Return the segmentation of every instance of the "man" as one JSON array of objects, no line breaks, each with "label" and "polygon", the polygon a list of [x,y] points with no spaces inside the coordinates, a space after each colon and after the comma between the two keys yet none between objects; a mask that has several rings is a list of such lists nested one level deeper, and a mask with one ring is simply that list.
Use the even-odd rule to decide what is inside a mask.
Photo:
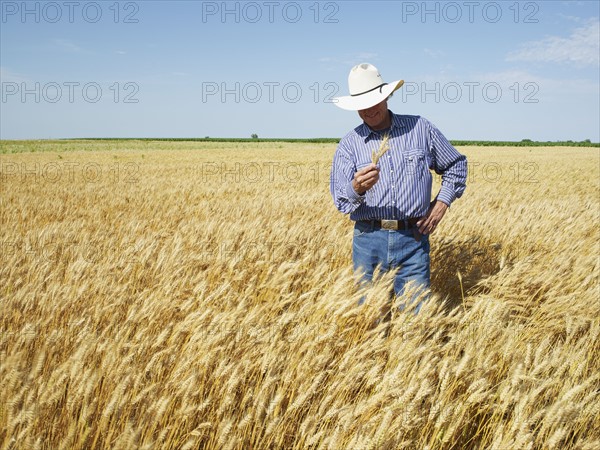
[{"label": "man", "polygon": [[[430,286],[429,236],[439,224],[451,203],[463,193],[466,186],[467,166],[466,158],[457,151],[434,125],[421,116],[397,115],[388,110],[387,99],[403,85],[403,80],[385,84],[376,67],[364,62],[352,68],[348,78],[350,96],[335,98],[335,104],[342,109],[357,111],[363,123],[342,138],[335,152],[331,174],[330,188],[336,208],[355,222],[353,240],[353,265],[364,281],[371,281],[378,265],[383,272],[399,268],[394,281],[394,293],[402,296],[407,282],[413,282],[417,293],[427,291]],[[442,176],[441,189],[431,202],[432,179],[431,169]],[[420,302],[415,309],[415,313],[422,307]],[[380,148],[387,140],[387,147]]]}]

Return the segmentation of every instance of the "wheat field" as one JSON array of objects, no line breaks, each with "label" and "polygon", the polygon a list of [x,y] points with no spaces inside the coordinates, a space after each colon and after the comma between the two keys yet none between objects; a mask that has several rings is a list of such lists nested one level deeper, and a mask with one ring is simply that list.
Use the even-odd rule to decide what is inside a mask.
[{"label": "wheat field", "polygon": [[[391,321],[377,321],[388,299],[389,273],[364,290],[356,289],[351,268],[352,223],[333,207],[328,182],[334,144],[98,141],[1,142],[1,224],[0,449],[600,449],[600,332],[599,273],[600,154],[598,148],[459,147],[469,160],[469,180],[464,196],[455,202],[431,238],[433,295],[418,315],[392,307]],[[365,305],[356,305],[362,294],[368,296]]]}]

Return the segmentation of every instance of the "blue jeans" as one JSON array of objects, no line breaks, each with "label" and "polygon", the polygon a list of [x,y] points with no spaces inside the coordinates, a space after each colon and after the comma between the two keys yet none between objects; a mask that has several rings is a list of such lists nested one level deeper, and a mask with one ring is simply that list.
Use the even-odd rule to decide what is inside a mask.
[{"label": "blue jeans", "polygon": [[[361,222],[357,221],[354,228],[353,241],[353,264],[355,272],[362,272],[362,282],[372,282],[375,268],[379,266],[381,273],[399,268],[394,279],[394,292],[398,297],[404,293],[405,285],[410,281],[415,283],[415,296],[424,290],[428,291],[430,284],[430,250],[429,239],[427,235],[422,235],[420,241],[416,240],[412,229],[406,230],[386,230],[376,228],[372,222]],[[420,302],[415,309],[416,314],[422,306]],[[360,304],[365,300],[361,299]]]}]

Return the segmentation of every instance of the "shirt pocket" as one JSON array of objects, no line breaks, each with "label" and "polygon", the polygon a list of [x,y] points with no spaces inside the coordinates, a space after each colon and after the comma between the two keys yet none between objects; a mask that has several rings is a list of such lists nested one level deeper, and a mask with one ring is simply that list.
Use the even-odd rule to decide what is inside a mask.
[{"label": "shirt pocket", "polygon": [[405,176],[410,177],[417,179],[421,179],[425,174],[428,166],[425,149],[421,148],[412,148],[404,151],[404,172]]}]

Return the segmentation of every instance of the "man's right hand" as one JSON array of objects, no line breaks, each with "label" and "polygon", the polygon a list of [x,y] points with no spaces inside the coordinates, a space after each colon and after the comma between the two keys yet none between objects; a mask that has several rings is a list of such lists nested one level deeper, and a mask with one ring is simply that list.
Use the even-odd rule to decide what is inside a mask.
[{"label": "man's right hand", "polygon": [[360,170],[356,172],[352,181],[353,188],[357,194],[362,195],[374,185],[376,184],[379,179],[379,170],[374,163],[369,165]]}]

